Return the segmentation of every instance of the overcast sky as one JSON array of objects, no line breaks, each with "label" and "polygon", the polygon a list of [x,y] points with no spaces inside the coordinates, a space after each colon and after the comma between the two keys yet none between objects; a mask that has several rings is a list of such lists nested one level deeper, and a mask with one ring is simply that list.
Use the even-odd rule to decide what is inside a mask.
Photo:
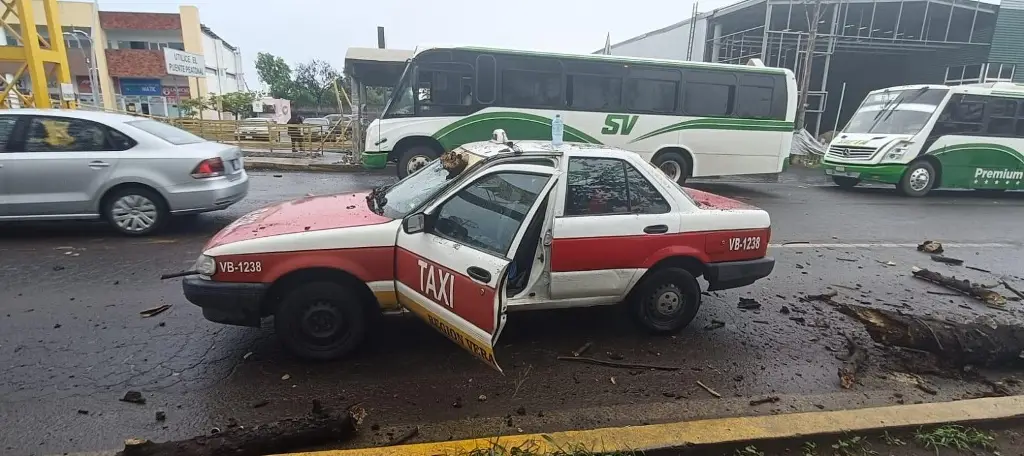
[{"label": "overcast sky", "polygon": [[[101,11],[177,12],[178,5],[193,5],[199,8],[201,21],[231,44],[241,48],[246,66],[246,82],[255,89],[260,87],[253,63],[257,52],[268,52],[282,57],[291,65],[317,58],[328,60],[338,69],[342,68],[346,49],[350,47],[376,47],[376,26],[385,27],[388,48],[410,49],[421,44],[450,44],[489,46],[521,49],[589,53],[602,47],[609,32],[613,43],[684,20],[692,14],[692,0],[515,0],[507,2],[492,2],[477,0],[198,0],[99,0]],[[734,3],[729,0],[704,0],[699,2],[701,12]]]}]

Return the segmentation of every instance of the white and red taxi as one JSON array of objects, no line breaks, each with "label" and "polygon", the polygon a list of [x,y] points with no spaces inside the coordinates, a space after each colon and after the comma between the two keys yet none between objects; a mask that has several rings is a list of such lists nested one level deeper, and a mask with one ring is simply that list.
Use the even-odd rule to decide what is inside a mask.
[{"label": "white and red taxi", "polygon": [[274,316],[277,335],[292,353],[311,360],[341,358],[361,341],[371,319],[383,312],[408,310],[499,371],[493,349],[504,325],[506,311],[625,304],[641,325],[655,332],[677,331],[691,322],[701,303],[701,287],[695,278],[704,276],[711,291],[745,286],[771,274],[775,261],[767,255],[771,221],[765,211],[730,199],[678,186],[636,153],[601,146],[508,141],[499,129],[493,141],[463,145],[395,184],[365,193],[315,196],[273,205],[245,215],[211,238],[194,266],[198,274],[183,280],[184,295],[212,322],[258,327],[264,317]]}]

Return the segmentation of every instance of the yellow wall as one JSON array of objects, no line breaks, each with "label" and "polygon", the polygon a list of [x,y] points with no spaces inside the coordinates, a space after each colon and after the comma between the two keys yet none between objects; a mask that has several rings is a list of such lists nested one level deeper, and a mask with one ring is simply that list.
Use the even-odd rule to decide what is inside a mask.
[{"label": "yellow wall", "polygon": [[[179,11],[181,23],[181,30],[185,52],[203,55],[202,38],[202,34],[198,8],[194,6],[180,6]],[[209,96],[205,78],[187,78],[189,81],[189,86],[190,92],[194,98]]]}]

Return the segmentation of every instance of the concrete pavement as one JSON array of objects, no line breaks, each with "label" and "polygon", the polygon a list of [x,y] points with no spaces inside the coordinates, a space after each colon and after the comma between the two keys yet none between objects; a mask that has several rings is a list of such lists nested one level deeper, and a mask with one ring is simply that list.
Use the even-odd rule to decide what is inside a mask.
[{"label": "concrete pavement", "polygon": [[[352,445],[381,445],[418,424],[422,441],[470,438],[499,433],[540,432],[796,411],[810,411],[958,399],[992,392],[983,382],[934,377],[935,396],[922,391],[902,373],[904,360],[870,343],[871,361],[855,390],[840,390],[835,373],[845,342],[842,333],[863,334],[861,329],[830,309],[800,302],[798,296],[835,289],[846,299],[884,306],[909,306],[922,313],[960,312],[967,319],[986,310],[964,299],[927,294],[930,286],[908,278],[911,265],[936,266],[911,247],[925,237],[946,242],[948,253],[995,272],[1021,271],[1021,239],[1015,235],[1024,198],[1015,193],[993,199],[968,192],[939,192],[925,199],[905,199],[882,187],[849,192],[795,181],[776,184],[699,184],[704,188],[737,197],[769,210],[773,218],[773,254],[780,264],[771,278],[750,288],[708,295],[694,325],[673,338],[653,338],[641,334],[612,308],[512,315],[497,351],[507,375],[496,375],[418,321],[404,317],[384,322],[355,357],[338,363],[311,364],[294,361],[280,349],[271,331],[220,326],[204,321],[199,310],[182,299],[179,281],[158,281],[158,275],[187,267],[211,234],[245,212],[275,201],[314,194],[365,189],[394,179],[377,173],[317,174],[255,172],[251,197],[228,211],[176,222],[166,234],[150,239],[123,239],[94,224],[14,225],[0,228],[0,397],[0,446],[7,454],[43,454],[116,448],[124,437],[141,436],[156,440],[191,437],[232,421],[255,424],[305,412],[313,398],[336,407],[361,401],[370,413],[366,429]],[[554,356],[570,352],[593,340],[592,357],[620,356],[629,361],[683,367],[675,372],[632,371],[558,362]],[[131,388],[148,398],[144,406],[116,400]],[[744,312],[735,306],[741,296],[760,301],[762,309]],[[172,309],[153,318],[141,318],[139,311],[169,303]],[[748,401],[769,395],[780,396],[780,403],[751,407]],[[699,380],[724,396],[717,399],[696,385]],[[167,422],[154,420],[156,410],[167,411]],[[795,240],[814,244],[781,246]]]}]

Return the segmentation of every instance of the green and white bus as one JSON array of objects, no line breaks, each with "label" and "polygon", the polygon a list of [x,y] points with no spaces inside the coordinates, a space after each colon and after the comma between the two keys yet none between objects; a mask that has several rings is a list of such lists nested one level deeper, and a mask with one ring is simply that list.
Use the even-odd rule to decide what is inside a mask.
[{"label": "green and white bus", "polygon": [[690,177],[762,174],[778,176],[789,156],[796,108],[796,84],[792,71],[760,65],[731,65],[594,55],[575,55],[467,47],[431,47],[415,51],[380,118],[368,126],[362,162],[367,168],[381,168],[391,161],[398,162],[398,176],[403,177],[444,152],[466,143],[490,139],[493,130],[501,128],[514,140],[550,140],[551,122],[556,114],[562,115],[565,141],[610,145],[642,154],[679,183]]},{"label": "green and white bus", "polygon": [[865,181],[893,184],[905,196],[923,196],[935,188],[968,189],[998,191],[1024,189],[1024,85],[1002,82],[954,86],[934,85],[917,85],[894,87],[870,92],[842,131],[830,143],[823,160],[824,171],[840,187],[851,187]]}]

